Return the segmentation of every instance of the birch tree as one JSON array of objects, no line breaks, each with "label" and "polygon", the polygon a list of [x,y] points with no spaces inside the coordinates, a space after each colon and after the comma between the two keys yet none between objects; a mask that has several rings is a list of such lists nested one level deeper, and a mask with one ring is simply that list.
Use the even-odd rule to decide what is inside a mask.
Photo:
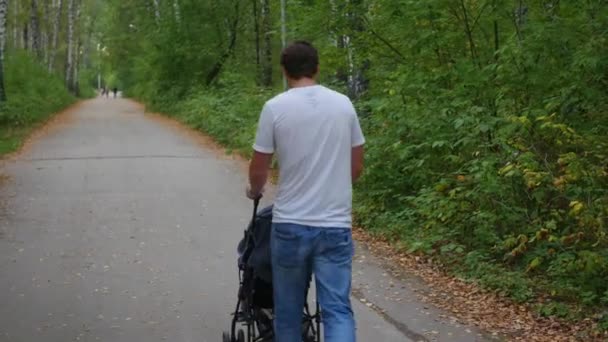
[{"label": "birch tree", "polygon": [[41,32],[38,3],[38,0],[31,0],[29,30],[30,48],[36,55],[36,56],[40,58],[42,54],[41,42],[40,41]]},{"label": "birch tree", "polygon": [[258,84],[260,83],[260,68],[261,62],[260,35],[259,15],[258,4],[258,0],[252,0],[252,10],[253,16],[252,16],[254,31],[255,51],[256,71],[256,75],[255,77]]},{"label": "birch tree", "polygon": [[42,61],[46,64],[44,65],[48,64],[49,50],[50,46],[49,45],[49,41],[51,5],[51,1],[44,1],[44,5],[42,8],[43,11],[42,16],[42,21],[43,23],[41,33],[41,44],[43,57]]},{"label": "birch tree", "polygon": [[[13,14],[12,18],[13,34],[13,42],[12,46],[17,48],[18,44],[20,44],[21,40],[20,35],[19,25],[17,25],[18,21],[19,5],[18,1],[13,1]],[[8,3],[7,5],[7,13],[8,11]]]},{"label": "birch tree", "polygon": [[74,77],[75,75],[74,68],[75,66],[74,61],[75,33],[75,23],[77,7],[77,0],[68,0],[68,21],[67,44],[66,71],[65,75],[66,85],[71,92],[75,92],[75,81]]},{"label": "birch tree", "polygon": [[4,59],[4,52],[6,45],[7,14],[8,12],[8,0],[0,0],[0,60]]},{"label": "birch tree", "polygon": [[76,96],[80,96],[79,73],[80,66],[81,60],[81,45],[82,47],[81,32],[82,25],[81,20],[81,7],[79,3],[76,3],[76,10],[74,24],[74,31],[76,38],[74,55],[73,59],[74,64],[72,69],[73,77],[72,81],[73,83],[72,91]]},{"label": "birch tree", "polygon": [[263,43],[263,52],[262,67],[261,84],[266,87],[271,87],[273,78],[272,76],[273,72],[272,57],[272,21],[270,7],[270,0],[262,0],[261,5],[261,14],[262,18],[261,23],[262,28],[261,30],[264,36]]},{"label": "birch tree", "polygon": [[[54,70],[55,60],[56,55],[57,51],[58,40],[59,34],[60,22],[62,14],[63,4],[63,0],[56,0],[53,7],[55,12],[54,14],[52,28],[52,36],[51,40],[49,57],[48,62],[48,69],[50,73]],[[74,1],[70,0],[68,1]]]},{"label": "birch tree", "polygon": [[6,103],[6,94],[4,80],[4,52],[6,44],[6,19],[8,8],[8,0],[0,0],[0,104]]}]

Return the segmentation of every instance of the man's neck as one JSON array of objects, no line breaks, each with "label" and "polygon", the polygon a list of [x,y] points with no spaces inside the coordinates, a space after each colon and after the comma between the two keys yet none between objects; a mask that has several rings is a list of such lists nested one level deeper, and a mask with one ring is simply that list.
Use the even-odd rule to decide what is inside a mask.
[{"label": "man's neck", "polygon": [[292,88],[298,88],[312,86],[317,85],[317,82],[313,79],[304,77],[297,80],[289,80],[289,87]]}]

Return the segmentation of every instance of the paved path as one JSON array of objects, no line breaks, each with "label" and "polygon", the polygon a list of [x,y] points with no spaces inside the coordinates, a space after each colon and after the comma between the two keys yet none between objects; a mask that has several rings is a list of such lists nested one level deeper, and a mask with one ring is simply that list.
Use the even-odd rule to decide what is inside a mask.
[{"label": "paved path", "polygon": [[[173,342],[220,341],[221,331],[227,328],[234,305],[237,283],[235,247],[249,218],[251,203],[243,197],[245,178],[242,165],[205,148],[186,135],[144,115],[139,107],[124,99],[95,99],[84,103],[65,120],[44,134],[19,156],[6,162],[2,171],[10,176],[0,188],[0,341],[31,342],[105,341],[110,342],[169,341]],[[440,312],[416,301],[411,287],[419,286],[415,280],[405,283],[388,275],[374,257],[360,251],[356,264],[354,282],[359,342],[433,341],[482,341],[476,331],[440,320]]]}]

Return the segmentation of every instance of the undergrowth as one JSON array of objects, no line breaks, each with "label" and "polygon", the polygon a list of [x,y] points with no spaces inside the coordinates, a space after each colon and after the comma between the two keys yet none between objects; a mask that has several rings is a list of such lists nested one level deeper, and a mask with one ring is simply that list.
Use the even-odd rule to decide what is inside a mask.
[{"label": "undergrowth", "polygon": [[[57,75],[51,74],[29,54],[25,52],[18,51],[7,55],[4,64],[7,101],[0,109],[0,156],[17,150],[31,131],[39,124],[47,119],[53,114],[65,108],[76,100],[67,90],[62,79]],[[82,92],[82,96],[89,97],[95,95],[91,87],[85,86]]]}]

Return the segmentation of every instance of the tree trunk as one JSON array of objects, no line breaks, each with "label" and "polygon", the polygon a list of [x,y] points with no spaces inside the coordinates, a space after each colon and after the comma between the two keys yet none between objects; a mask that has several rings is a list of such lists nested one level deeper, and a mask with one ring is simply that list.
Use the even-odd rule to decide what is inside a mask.
[{"label": "tree trunk", "polygon": [[78,1],[75,5],[76,7],[76,12],[74,20],[74,32],[76,41],[74,54],[73,73],[73,87],[72,91],[75,96],[80,96],[79,79],[79,71],[81,60],[80,52],[82,43],[81,38],[81,19],[80,21],[81,13],[81,5]]},{"label": "tree trunk", "polygon": [[84,44],[82,55],[82,61],[81,65],[88,69],[93,68],[91,57],[91,48],[93,47],[91,43],[93,40],[93,36],[97,21],[97,17],[90,17],[87,27],[86,36],[84,41],[89,43]]},{"label": "tree trunk", "polygon": [[68,27],[67,42],[68,46],[67,49],[66,72],[65,77],[67,89],[74,93],[74,41],[74,26],[76,7],[75,0],[68,0]]},{"label": "tree trunk", "polygon": [[272,71],[273,67],[272,62],[272,23],[270,9],[270,0],[262,0],[262,31],[264,35],[264,41],[262,69],[261,82],[263,86],[268,87],[272,86]]},{"label": "tree trunk", "polygon": [[8,0],[0,0],[0,104],[4,104],[6,101],[6,95],[4,81],[4,69],[3,67],[4,55],[6,36],[6,18],[8,7]]},{"label": "tree trunk", "polygon": [[22,41],[22,47],[24,50],[29,49],[30,49],[29,30],[29,23],[26,23],[23,27],[23,31],[22,36],[23,40]]},{"label": "tree trunk", "polygon": [[4,52],[6,45],[6,27],[7,27],[6,23],[8,7],[8,0],[0,0],[0,59],[4,59]]},{"label": "tree trunk", "polygon": [[[348,76],[347,84],[349,97],[353,99],[358,99],[367,88],[368,82],[364,75],[365,70],[368,68],[369,64],[368,60],[362,62],[357,60],[356,55],[356,50],[355,45],[351,36],[346,35],[344,38],[345,46],[347,50]],[[350,11],[347,12],[349,30],[350,32],[361,33],[366,29],[362,17],[363,5],[361,0],[350,0],[351,4]]]},{"label": "tree trunk", "polygon": [[252,0],[253,6],[253,21],[254,25],[255,43],[256,68],[256,83],[260,83],[260,40],[259,17],[258,8],[257,3],[258,5],[258,0]]},{"label": "tree trunk", "polygon": [[49,56],[48,65],[48,69],[50,73],[54,70],[55,58],[57,49],[60,21],[62,12],[63,4],[63,0],[57,0],[55,7],[55,12],[56,10],[55,16],[53,20],[52,37]]},{"label": "tree trunk", "polygon": [[44,65],[48,65],[49,55],[49,39],[51,11],[51,1],[47,0],[48,1],[44,1],[43,14],[42,13],[43,26],[41,34],[42,44],[43,57]]},{"label": "tree trunk", "polygon": [[13,43],[12,47],[15,49],[18,48],[21,41],[20,38],[19,21],[18,16],[19,10],[19,6],[18,1],[13,1],[14,6],[13,7],[13,24],[12,22],[13,30]]},{"label": "tree trunk", "polygon": [[236,45],[238,31],[239,15],[240,17],[239,8],[240,0],[235,0],[235,16],[233,20],[229,29],[229,45],[226,50],[214,65],[211,70],[208,74],[206,80],[206,84],[209,85],[214,82],[219,75],[224,65],[228,59],[233,53],[235,49]]},{"label": "tree trunk", "polygon": [[77,54],[76,52],[75,56],[73,76],[74,83],[73,92],[75,96],[80,96],[79,77],[79,68],[81,61],[80,54],[79,52],[81,48],[82,43],[79,38],[76,48]]},{"label": "tree trunk", "polygon": [[38,9],[38,0],[31,0],[30,17],[30,30],[31,50],[35,53],[38,58],[41,58],[42,52],[41,48],[40,39],[40,23]]}]

